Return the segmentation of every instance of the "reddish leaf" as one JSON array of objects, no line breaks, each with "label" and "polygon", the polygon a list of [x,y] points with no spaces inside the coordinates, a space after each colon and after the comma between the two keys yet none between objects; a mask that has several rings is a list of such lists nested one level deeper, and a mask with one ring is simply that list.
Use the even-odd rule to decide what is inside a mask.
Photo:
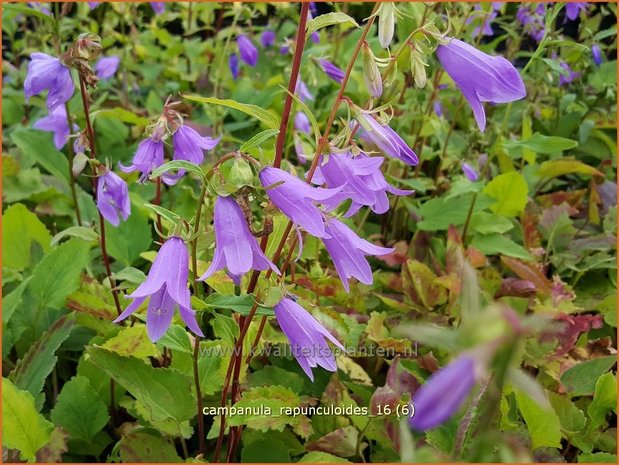
[{"label": "reddish leaf", "polygon": [[531,282],[536,286],[538,293],[547,296],[551,295],[552,291],[552,284],[542,271],[539,264],[532,262],[528,262],[504,256],[501,256],[501,261],[520,278]]}]

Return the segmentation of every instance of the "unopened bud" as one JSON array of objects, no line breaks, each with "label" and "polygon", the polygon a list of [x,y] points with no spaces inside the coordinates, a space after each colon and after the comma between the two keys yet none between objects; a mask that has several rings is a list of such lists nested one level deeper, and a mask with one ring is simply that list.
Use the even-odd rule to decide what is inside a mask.
[{"label": "unopened bud", "polygon": [[102,49],[101,42],[100,44],[101,39],[98,35],[91,33],[82,33],[78,38],[75,44],[72,56],[74,58],[80,58],[90,62],[98,56]]},{"label": "unopened bud", "polygon": [[390,44],[393,38],[395,26],[395,14],[396,12],[394,3],[386,2],[381,4],[377,13],[378,17],[378,36],[380,44],[383,48],[387,48]]},{"label": "unopened bud", "polygon": [[79,176],[84,169],[89,159],[84,152],[79,152],[73,157],[72,169],[72,173],[75,177]]},{"label": "unopened bud", "polygon": [[371,49],[367,43],[364,43],[362,51],[363,63],[363,75],[365,84],[369,92],[373,97],[377,98],[381,96],[383,91],[382,78],[374,55]]},{"label": "unopened bud", "polygon": [[248,162],[238,155],[234,160],[228,176],[228,182],[236,186],[240,187],[252,184],[254,177],[252,169]]},{"label": "unopened bud", "polygon": [[414,78],[416,86],[420,88],[425,87],[427,81],[427,77],[425,68],[427,65],[423,60],[422,52],[415,44],[410,44],[411,52],[410,57],[411,63],[411,73]]}]

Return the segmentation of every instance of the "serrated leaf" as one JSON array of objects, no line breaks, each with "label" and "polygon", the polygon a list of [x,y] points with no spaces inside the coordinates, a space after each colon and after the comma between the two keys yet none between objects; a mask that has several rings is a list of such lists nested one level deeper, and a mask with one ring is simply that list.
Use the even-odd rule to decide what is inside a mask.
[{"label": "serrated leaf", "polygon": [[128,434],[123,436],[118,445],[121,461],[127,463],[180,463],[184,461],[179,457],[173,444],[160,437],[152,435],[145,431],[133,431]]},{"label": "serrated leaf", "polygon": [[361,26],[350,16],[342,12],[331,12],[316,17],[308,21],[306,27],[306,40],[314,32],[322,28],[338,24],[345,24],[347,23],[357,28]]},{"label": "serrated leaf", "polygon": [[3,377],[2,382],[2,434],[3,446],[10,449],[16,449],[20,451],[20,455],[23,460],[34,461],[37,452],[50,440],[53,424],[45,419],[36,409],[32,395],[28,392],[19,389],[9,380]]},{"label": "serrated leaf", "polygon": [[[109,227],[106,229],[107,233],[107,245],[109,254],[125,266],[133,264],[139,257],[141,253],[148,250],[152,242],[151,227],[148,222],[146,215],[139,211],[133,211],[127,220],[120,223],[118,227]],[[145,205],[150,207],[150,203]]]},{"label": "serrated leaf", "polygon": [[51,419],[57,426],[61,426],[74,439],[81,439],[85,441],[91,441],[98,432],[107,424],[109,417],[105,403],[101,400],[87,378],[82,376],[75,376],[64,385],[56,400],[56,404],[51,413]]},{"label": "serrated leaf", "polygon": [[192,390],[192,381],[190,377],[179,371],[168,368],[155,368],[134,357],[123,357],[101,347],[91,346],[85,350],[90,355],[92,363],[102,369],[112,377],[148,409],[155,420],[173,418],[178,422],[191,419],[197,414],[195,394]]},{"label": "serrated leaf", "polygon": [[151,356],[157,356],[158,352],[157,347],[150,340],[147,335],[145,325],[139,325],[137,326],[124,328],[114,337],[106,341],[101,347],[114,352],[122,356],[130,356],[138,358],[147,358]]},{"label": "serrated leaf", "polygon": [[187,353],[192,353],[192,349],[190,340],[186,330],[182,327],[176,324],[172,324],[161,339],[157,343],[158,346],[162,346],[174,350]]},{"label": "serrated leaf", "polygon": [[37,215],[28,210],[24,205],[19,203],[9,206],[2,215],[3,232],[2,249],[2,266],[18,270],[22,270],[30,266],[31,256],[31,249],[33,241],[38,243],[44,252],[49,251],[50,247],[51,236],[44,224],[38,219]]},{"label": "serrated leaf", "polygon": [[24,357],[18,361],[13,371],[10,375],[11,379],[18,388],[29,391],[37,401],[37,404],[42,405],[40,396],[45,380],[52,370],[57,360],[55,353],[60,346],[68,337],[74,325],[75,319],[75,315],[72,313],[59,318],[41,337],[34,345],[32,345]]},{"label": "serrated leaf", "polygon": [[518,390],[514,390],[518,406],[527,425],[532,444],[532,449],[543,447],[561,448],[561,431],[559,418],[552,408],[543,408],[533,400],[525,394]]},{"label": "serrated leaf", "polygon": [[566,390],[570,395],[574,396],[591,395],[594,393],[596,384],[598,378],[609,370],[617,362],[617,358],[613,356],[607,356],[581,362],[573,366],[567,370],[561,375],[560,379]]},{"label": "serrated leaf", "polygon": [[67,159],[54,145],[51,134],[41,131],[33,129],[24,129],[20,128],[11,133],[11,138],[14,144],[23,152],[25,156],[35,161],[58,179],[62,181],[68,186],[69,182],[69,167]]},{"label": "serrated leaf", "polygon": [[203,179],[206,177],[202,169],[196,164],[192,162],[184,160],[173,160],[168,162],[167,162],[153,170],[149,177],[150,179],[154,179],[160,176],[169,171],[182,170],[188,171],[198,175]]},{"label": "serrated leaf", "polygon": [[202,103],[218,105],[223,106],[241,111],[250,116],[257,119],[263,123],[268,127],[272,129],[278,129],[280,125],[279,118],[274,114],[256,105],[250,104],[245,104],[229,99],[220,99],[213,97],[205,97],[186,95],[181,96],[188,100],[194,101]]}]

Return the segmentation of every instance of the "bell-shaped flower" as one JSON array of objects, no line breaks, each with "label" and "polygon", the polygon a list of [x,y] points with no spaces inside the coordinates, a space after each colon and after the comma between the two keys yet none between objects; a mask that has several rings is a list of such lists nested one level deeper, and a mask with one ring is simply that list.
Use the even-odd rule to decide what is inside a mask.
[{"label": "bell-shaped flower", "polygon": [[576,20],[579,16],[581,11],[587,11],[588,6],[588,2],[569,2],[565,4],[565,10],[567,19],[572,21]]},{"label": "bell-shaped flower", "polygon": [[356,117],[363,131],[361,135],[365,137],[374,144],[387,155],[400,160],[409,165],[417,165],[419,160],[416,154],[396,132],[387,125],[380,124],[374,117],[362,111],[357,111]]},{"label": "bell-shaped flower", "polygon": [[194,312],[191,308],[189,290],[187,286],[188,270],[188,255],[186,247],[181,237],[173,236],[164,243],[158,253],[152,265],[146,280],[131,294],[126,296],[134,300],[114,322],[118,322],[126,318],[136,311],[146,299],[149,299],[146,317],[146,325],[148,336],[154,343],[163,336],[171,323],[174,312],[177,306],[181,317],[189,329],[199,336],[205,337],[198,324]]},{"label": "bell-shaped flower", "polygon": [[308,134],[311,132],[311,128],[309,119],[305,113],[300,111],[295,114],[294,121],[294,126],[297,131],[302,132]]},{"label": "bell-shaped flower", "polygon": [[238,79],[239,73],[239,68],[238,55],[235,53],[229,54],[228,65],[231,73],[234,80]]},{"label": "bell-shaped flower", "polygon": [[342,84],[345,74],[342,70],[332,63],[324,59],[319,60],[319,64],[322,70],[332,79],[336,82]]},{"label": "bell-shaped flower", "polygon": [[158,15],[164,13],[165,9],[165,3],[167,2],[149,2],[152,9],[154,13]]},{"label": "bell-shaped flower", "polygon": [[[350,152],[340,154],[332,153],[326,163],[318,167],[312,179],[312,183],[319,184],[325,183],[331,188],[343,186],[340,195],[350,199],[352,203],[348,211],[344,216],[349,217],[357,213],[362,206],[369,206],[373,212],[380,214],[385,213],[389,208],[389,200],[386,193],[389,192],[396,195],[409,195],[412,191],[396,189],[386,181],[380,169],[384,161],[384,157],[369,157],[362,152],[354,158]],[[327,201],[323,203],[329,212],[339,207],[339,202]]]},{"label": "bell-shaped flower", "polygon": [[592,58],[596,66],[600,66],[602,62],[602,56],[601,51],[599,45],[595,44],[591,47]]},{"label": "bell-shaped flower", "polygon": [[559,79],[559,85],[562,86],[569,84],[580,76],[580,73],[576,72],[570,67],[568,63],[561,61],[558,65],[565,70],[565,74],[560,74]]},{"label": "bell-shaped flower", "polygon": [[276,37],[276,33],[274,31],[268,30],[264,30],[261,35],[260,39],[262,46],[266,48],[274,45]]},{"label": "bell-shaped flower", "polygon": [[32,53],[31,60],[28,65],[28,70],[24,85],[25,96],[27,101],[33,96],[39,94],[48,89],[47,106],[50,110],[58,105],[62,105],[70,99],[74,91],[74,84],[71,75],[70,69],[58,59],[44,53]]},{"label": "bell-shaped flower", "polygon": [[338,220],[334,219],[330,219],[327,224],[325,229],[329,237],[322,239],[325,246],[332,259],[333,263],[346,291],[349,292],[349,278],[354,277],[363,283],[368,285],[373,283],[372,269],[364,256],[369,255],[375,255],[377,256],[389,254],[395,250],[394,248],[388,248],[377,246],[361,238],[347,226]]},{"label": "bell-shaped flower", "polygon": [[473,182],[476,182],[479,178],[479,174],[475,168],[469,164],[465,162],[462,162],[461,167],[464,174],[466,178]]},{"label": "bell-shaped flower", "polygon": [[140,182],[145,182],[150,172],[163,164],[164,158],[164,143],[160,140],[156,140],[150,137],[140,142],[140,143],[133,157],[132,164],[128,166],[125,166],[119,163],[119,166],[122,171],[129,173],[137,170],[141,172]]},{"label": "bell-shaped flower", "polygon": [[247,36],[243,35],[239,35],[237,38],[237,43],[241,59],[247,64],[251,66],[256,66],[258,58],[258,51],[252,42]]},{"label": "bell-shaped flower", "polygon": [[269,260],[261,249],[256,239],[250,232],[246,217],[240,207],[232,197],[220,197],[215,200],[214,215],[214,226],[216,246],[213,261],[205,273],[198,280],[203,281],[217,271],[226,268],[230,275],[239,277],[250,270],[264,270],[270,267],[275,273],[280,274],[278,268]]},{"label": "bell-shaped flower", "polygon": [[522,3],[519,7],[516,13],[516,18],[523,27],[524,31],[537,42],[539,43],[545,34],[545,21],[546,5],[543,3]]},{"label": "bell-shaped flower", "polygon": [[109,57],[103,57],[98,60],[94,66],[94,70],[97,76],[101,80],[107,80],[111,78],[117,72],[120,62],[120,57],[116,56],[111,56]]},{"label": "bell-shaped flower", "polygon": [[33,124],[33,128],[54,133],[54,143],[57,149],[61,149],[66,143],[69,137],[71,131],[70,130],[65,107],[63,104],[50,109],[48,115],[38,120]]},{"label": "bell-shaped flower", "polygon": [[298,134],[294,134],[293,136],[295,152],[297,156],[297,158],[300,164],[305,165],[307,162],[307,157],[303,143],[299,135]]},{"label": "bell-shaped flower", "polygon": [[326,237],[325,226],[322,212],[314,203],[328,200],[340,195],[341,188],[331,189],[315,188],[298,178],[283,170],[272,167],[266,167],[260,171],[259,178],[270,199],[277,208],[292,221],[303,228],[315,237]]},{"label": "bell-shaped flower", "polygon": [[300,100],[303,101],[310,100],[310,101],[314,100],[314,96],[313,96],[304,82],[300,79],[298,79],[297,84],[295,89],[295,93],[298,95]]},{"label": "bell-shaped flower", "polygon": [[99,211],[104,218],[114,226],[118,226],[121,218],[126,221],[131,212],[129,195],[127,183],[112,171],[106,170],[105,173],[99,175],[97,182],[97,206]]},{"label": "bell-shaped flower", "polygon": [[439,45],[436,52],[440,62],[470,104],[480,131],[484,131],[486,123],[486,117],[482,102],[505,103],[521,99],[527,95],[524,83],[517,70],[509,61],[500,56],[490,56],[457,39],[451,39],[447,45]]},{"label": "bell-shaped flower", "polygon": [[412,404],[414,408],[414,415],[408,420],[411,427],[419,431],[425,431],[436,427],[444,423],[455,414],[468,397],[476,382],[476,363],[472,357],[466,355],[462,355],[448,365],[434,373],[420,389],[415,392],[412,398]]},{"label": "bell-shaped flower", "polygon": [[336,361],[331,349],[327,343],[327,339],[342,350],[345,350],[342,344],[308,312],[290,298],[284,297],[274,308],[275,316],[280,327],[289,341],[292,354],[311,381],[314,381],[313,368],[319,366],[334,373],[337,369]]}]

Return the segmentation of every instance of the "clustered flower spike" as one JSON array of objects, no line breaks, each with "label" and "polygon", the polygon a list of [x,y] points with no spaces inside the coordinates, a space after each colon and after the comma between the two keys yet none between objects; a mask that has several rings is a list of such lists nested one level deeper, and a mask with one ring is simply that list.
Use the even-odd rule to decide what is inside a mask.
[{"label": "clustered flower spike", "polygon": [[526,90],[523,82],[516,68],[507,60],[500,56],[490,56],[459,40],[451,38],[447,45],[439,45],[436,52],[440,62],[468,102],[472,109],[480,131],[484,131],[486,124],[486,117],[482,102],[505,103],[521,99],[526,96]]},{"label": "clustered flower spike", "polygon": [[111,78],[117,72],[120,62],[120,57],[116,56],[111,56],[109,57],[104,57],[100,58],[94,66],[94,70],[98,78],[102,80],[106,80]]},{"label": "clustered flower spike", "polygon": [[252,67],[256,66],[258,58],[258,51],[250,39],[246,36],[241,34],[237,38],[237,43],[241,59],[247,64]]},{"label": "clustered flower spike", "polygon": [[177,306],[182,319],[190,330],[199,336],[205,337],[196,320],[195,313],[191,308],[189,291],[187,287],[188,269],[188,255],[186,247],[181,237],[173,236],[164,243],[158,253],[152,265],[146,280],[131,294],[126,297],[134,300],[114,322],[119,322],[134,313],[146,299],[149,299],[146,317],[146,326],[148,335],[151,341],[155,342],[163,336],[171,323],[174,312]]},{"label": "clustered flower spike", "polygon": [[416,154],[396,132],[387,125],[380,124],[374,117],[362,111],[358,111],[356,117],[361,127],[365,131],[361,131],[360,136],[364,136],[387,155],[400,160],[409,165],[417,165],[419,160]]},{"label": "clustered flower spike", "polygon": [[313,383],[314,379],[312,368],[319,366],[334,373],[337,369],[335,358],[326,341],[327,339],[343,351],[343,345],[310,314],[293,300],[285,296],[274,308],[275,316],[280,327],[289,341],[292,353],[303,370]]},{"label": "clustered flower spike", "polygon": [[370,266],[365,257],[367,255],[375,255],[379,256],[388,254],[394,251],[394,248],[388,248],[377,246],[361,238],[347,226],[338,220],[334,219],[330,219],[325,227],[328,237],[322,237],[323,242],[333,261],[336,270],[346,291],[349,292],[349,286],[348,282],[349,278],[354,277],[364,284],[371,284],[373,281],[372,271]]},{"label": "clustered flower spike", "polygon": [[[57,149],[61,149],[66,143],[69,137],[71,131],[70,130],[65,107],[63,104],[50,110],[48,115],[38,120],[33,124],[33,128],[54,133],[54,143]],[[73,129],[77,129],[76,125]]]},{"label": "clustered flower spike", "polygon": [[28,65],[28,72],[24,84],[25,97],[27,102],[33,96],[39,94],[45,90],[48,90],[47,103],[47,108],[52,109],[59,105],[62,105],[70,99],[74,92],[74,84],[71,75],[70,69],[58,59],[44,53],[32,53],[31,60]]},{"label": "clustered flower spike", "polygon": [[220,196],[215,200],[214,217],[214,224],[216,248],[212,263],[205,273],[198,280],[203,281],[217,271],[225,267],[232,276],[240,276],[251,270],[264,270],[270,267],[275,273],[280,274],[278,268],[269,260],[261,249],[256,239],[251,233],[242,210],[233,198]]},{"label": "clustered flower spike", "polygon": [[97,182],[97,206],[102,216],[114,226],[118,226],[121,218],[126,221],[131,212],[127,183],[115,173],[106,169],[104,173],[99,175]]}]

